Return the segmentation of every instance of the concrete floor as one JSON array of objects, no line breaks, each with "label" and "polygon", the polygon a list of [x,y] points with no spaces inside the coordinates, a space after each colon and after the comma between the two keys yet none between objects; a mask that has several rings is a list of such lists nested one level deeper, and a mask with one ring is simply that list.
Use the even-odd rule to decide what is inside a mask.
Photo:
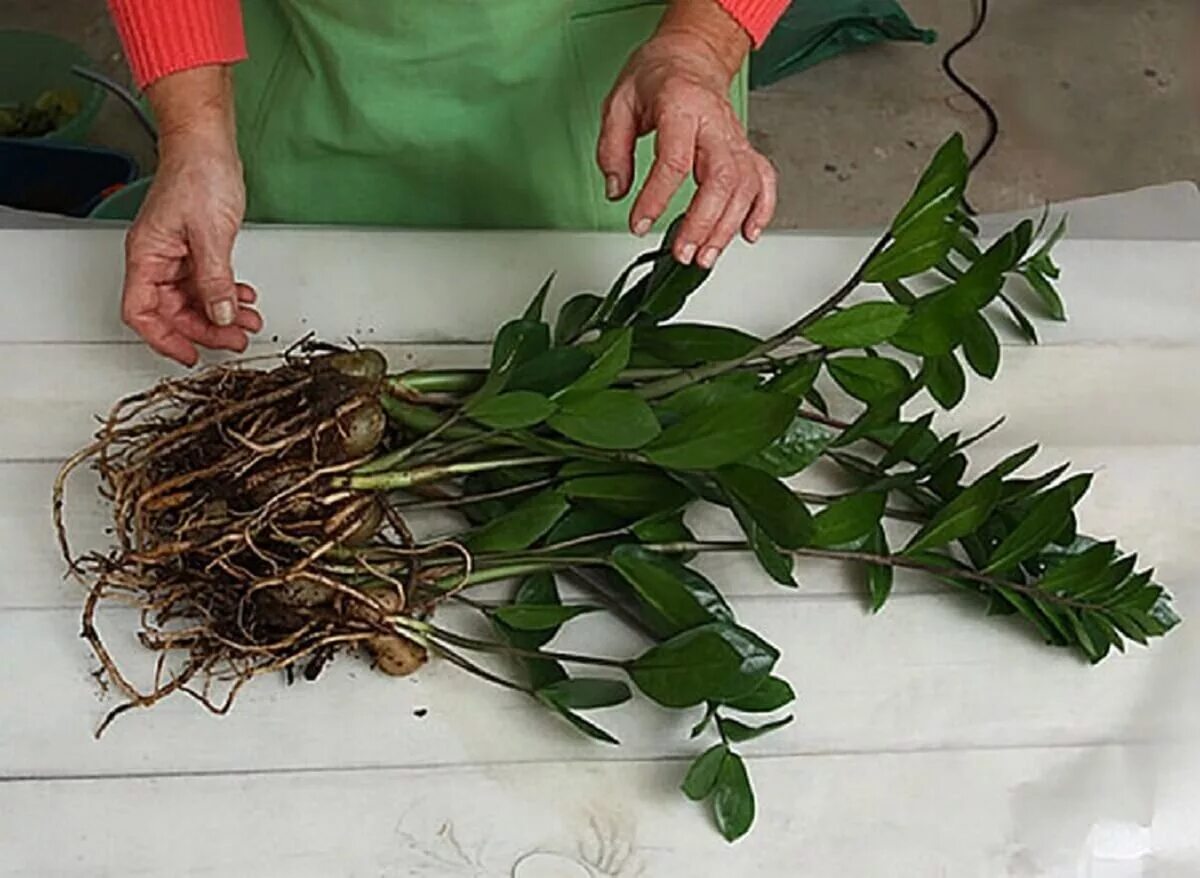
[{"label": "concrete floor", "polygon": [[[983,35],[958,56],[958,70],[990,99],[1001,118],[1000,140],[974,176],[969,196],[979,210],[1003,210],[1175,180],[1200,180],[1200,5],[1194,0],[1006,0],[994,3]],[[906,195],[930,150],[955,129],[964,131],[972,145],[985,131],[980,113],[939,70],[941,52],[969,27],[972,15],[972,0],[901,0],[916,23],[940,32],[936,45],[896,44],[879,46],[836,58],[751,96],[752,138],[781,168],[781,194],[777,223],[780,227],[833,228],[873,224],[885,220]],[[127,80],[119,45],[106,16],[103,0],[0,0],[0,28],[20,27],[56,32],[85,46],[104,71]],[[152,162],[152,152],[124,108],[109,100],[94,130],[95,141],[133,152],[145,166]]]}]

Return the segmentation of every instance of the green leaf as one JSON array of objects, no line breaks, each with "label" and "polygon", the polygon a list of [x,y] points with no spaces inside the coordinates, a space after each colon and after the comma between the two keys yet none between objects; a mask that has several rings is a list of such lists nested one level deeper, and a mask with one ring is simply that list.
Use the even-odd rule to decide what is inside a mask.
[{"label": "green leaf", "polygon": [[1116,554],[1116,542],[1109,542],[1097,544],[1077,555],[1069,557],[1046,572],[1038,584],[1039,588],[1050,593],[1072,595],[1087,591],[1096,584],[1097,578],[1106,570]]},{"label": "green leaf", "polygon": [[892,234],[897,237],[919,228],[939,229],[954,213],[960,205],[968,174],[968,163],[962,136],[957,133],[946,140],[938,150],[923,173],[912,195],[893,220],[891,227]]},{"label": "green leaf", "polygon": [[723,701],[737,698],[752,691],[769,675],[778,658],[778,651],[752,632],[726,622],[717,622],[685,631],[651,648],[629,664],[627,670],[632,680],[645,695],[662,706],[676,708],[688,707],[708,701]]},{"label": "green leaf", "polygon": [[875,530],[883,515],[885,504],[885,495],[881,493],[859,493],[846,496],[829,505],[814,517],[815,531],[813,542],[815,546],[827,548],[841,547],[856,544],[865,539]]},{"label": "green leaf", "polygon": [[879,468],[885,470],[903,460],[918,462],[922,459],[922,452],[927,453],[931,451],[936,439],[929,426],[933,419],[933,413],[928,413],[909,424],[899,424],[903,429],[891,444],[889,449],[879,463]]},{"label": "green leaf", "polygon": [[1037,296],[1050,318],[1059,321],[1067,320],[1064,306],[1061,298],[1050,279],[1045,275],[1034,265],[1028,265],[1019,272]]},{"label": "green leaf", "polygon": [[[662,258],[664,254],[662,248],[642,253],[624,268],[609,289],[589,324],[602,325],[622,322],[627,317],[632,315],[632,305],[627,309],[628,313],[618,315],[616,305],[625,303],[625,298],[622,294],[631,275],[637,269]],[[641,283],[642,295],[644,295],[645,284]]]},{"label": "green leaf", "polygon": [[[539,572],[525,577],[517,589],[512,604],[548,605],[560,603],[553,573]],[[557,629],[534,631],[523,631],[511,628],[492,615],[492,626],[505,641],[520,649],[535,650],[543,646],[556,635]],[[523,658],[518,661],[525,670],[530,686],[536,688],[567,678],[566,670],[554,660]]]},{"label": "green leaf", "polygon": [[805,545],[811,537],[814,529],[813,519],[804,505],[789,488],[773,476],[752,467],[743,465],[729,465],[716,471],[716,479],[733,505],[740,505],[772,541],[782,547],[792,549]]},{"label": "green leaf", "polygon": [[517,604],[498,607],[493,612],[494,617],[513,629],[525,631],[542,631],[556,629],[566,622],[580,615],[602,609],[594,606],[566,606],[555,603],[549,604]]},{"label": "green leaf", "polygon": [[747,713],[768,713],[776,710],[795,700],[795,693],[789,683],[781,678],[772,676],[767,678],[748,694],[724,702],[725,707]]},{"label": "green leaf", "polygon": [[851,396],[868,403],[904,392],[911,385],[912,377],[900,362],[884,357],[842,356],[828,360],[826,366],[833,379]]},{"label": "green leaf", "polygon": [[743,723],[735,719],[724,717],[717,717],[718,726],[725,738],[734,743],[749,741],[790,724],[795,717],[789,716],[756,726]]},{"label": "green leaf", "polygon": [[1030,344],[1038,344],[1038,336],[1035,328],[1021,309],[1010,299],[1004,296],[1003,300],[1020,333]]},{"label": "green leaf", "polygon": [[961,366],[953,352],[939,356],[927,357],[924,362],[920,377],[936,401],[946,410],[951,409],[961,401],[965,392],[965,376]]},{"label": "green leaf", "polygon": [[684,523],[682,511],[671,510],[653,514],[635,523],[631,529],[635,537],[643,543],[678,542],[690,542],[695,540],[695,535]]},{"label": "green leaf", "polygon": [[546,699],[561,707],[577,710],[595,709],[619,705],[631,699],[631,693],[626,683],[616,680],[580,677],[563,680],[538,689],[537,693],[539,697]]},{"label": "green leaf", "polygon": [[986,521],[999,500],[1001,493],[1001,479],[997,476],[988,476],[976,482],[940,509],[930,522],[920,529],[906,548],[905,552],[916,552],[935,548],[973,533]]},{"label": "green leaf", "polygon": [[678,508],[692,499],[692,493],[674,480],[652,470],[647,469],[610,475],[585,476],[567,481],[562,487],[563,493],[570,498],[590,500],[605,509],[625,516],[644,516],[658,511]]},{"label": "green leaf", "polygon": [[560,411],[548,419],[549,426],[566,437],[582,444],[604,449],[632,449],[641,447],[659,435],[659,424],[648,404],[632,390],[607,389],[588,395],[562,400]]},{"label": "green leaf", "polygon": [[592,363],[592,356],[586,351],[577,347],[556,347],[543,352],[517,365],[512,371],[505,385],[507,391],[530,391],[547,395],[555,394],[587,372]]},{"label": "green leaf", "polygon": [[963,327],[963,349],[967,362],[979,376],[989,379],[994,378],[998,370],[1000,357],[999,340],[987,320],[979,313],[966,318]]},{"label": "green leaf", "polygon": [[595,724],[549,699],[542,698],[538,693],[538,699],[560,715],[578,730],[589,737],[602,742],[614,745],[619,745],[620,741],[610,733]]},{"label": "green leaf", "polygon": [[732,621],[732,613],[721,594],[705,577],[672,558],[639,545],[625,544],[614,549],[610,556],[611,564],[633,588],[640,602],[651,611],[651,624],[658,636],[669,636],[716,621]]},{"label": "green leaf", "polygon": [[820,370],[822,363],[822,358],[809,356],[800,359],[785,368],[769,381],[765,386],[766,391],[790,397],[798,400],[802,398],[811,390]]},{"label": "green leaf", "polygon": [[511,511],[487,523],[468,535],[464,541],[465,545],[474,552],[497,552],[518,550],[527,548],[549,531],[568,509],[568,502],[560,493],[548,491],[539,494],[521,503]]},{"label": "green leaf", "polygon": [[746,458],[770,444],[785,430],[792,420],[794,402],[790,398],[758,391],[748,391],[732,397],[716,406],[692,412],[670,427],[644,449],[645,456],[658,465],[669,468],[699,470],[714,469]]},{"label": "green leaf", "polygon": [[714,718],[719,705],[713,702],[709,702],[706,706],[704,713],[700,720],[692,727],[689,733],[689,737],[693,739],[697,738],[703,733]]},{"label": "green leaf", "polygon": [[694,263],[683,265],[677,262],[668,250],[656,261],[647,281],[645,297],[637,309],[639,313],[645,315],[655,322],[668,318],[678,312],[691,294],[699,287],[710,274],[710,270],[701,268]]},{"label": "green leaf", "polygon": [[634,338],[634,346],[637,351],[649,354],[665,366],[685,367],[706,363],[732,360],[749,353],[760,343],[760,339],[734,328],[717,325],[679,323],[662,326],[638,326]]},{"label": "green leaf", "polygon": [[724,743],[715,745],[704,752],[693,761],[680,788],[688,798],[694,801],[700,801],[708,797],[715,787],[720,769],[729,751]]},{"label": "green leaf", "polygon": [[1058,488],[1042,496],[993,552],[985,569],[984,573],[994,573],[1007,571],[1046,546],[1058,533],[1069,518],[1073,501],[1068,491]]},{"label": "green leaf", "polygon": [[477,404],[468,406],[467,413],[472,419],[494,429],[503,430],[525,428],[541,423],[554,412],[555,406],[543,395],[529,391],[511,391],[483,400]]},{"label": "green leaf", "polygon": [[810,326],[801,334],[813,343],[830,348],[853,348],[866,347],[887,341],[907,321],[909,312],[907,308],[891,302],[864,302],[826,316]]},{"label": "green leaf", "polygon": [[759,564],[772,580],[784,586],[793,587],[797,585],[792,574],[794,563],[793,555],[781,551],[743,507],[735,504],[733,511],[738,522],[746,536],[747,541]]},{"label": "green leaf", "polygon": [[574,540],[580,537],[617,530],[627,525],[629,517],[617,515],[597,506],[575,502],[567,512],[546,535],[545,544],[551,545]]},{"label": "green leaf", "polygon": [[913,305],[918,299],[901,280],[886,280],[882,284],[888,294],[899,304],[907,306]]},{"label": "green leaf", "polygon": [[544,309],[544,305],[547,295],[553,284],[556,274],[555,272],[551,272],[546,278],[529,304],[522,318],[528,321],[541,321]]},{"label": "green leaf", "polygon": [[757,388],[758,376],[747,372],[733,372],[705,382],[687,387],[655,403],[655,407],[663,424],[667,426],[673,425],[686,416],[707,409],[727,404]]},{"label": "green leaf", "polygon": [[629,327],[606,332],[591,348],[591,353],[594,357],[589,369],[579,377],[563,391],[563,397],[574,396],[604,389],[613,383],[627,366],[630,357],[633,334]]},{"label": "green leaf", "polygon": [[[866,581],[871,613],[878,612],[883,606],[891,593],[894,577],[894,567],[884,564],[867,563],[866,568]],[[887,556],[890,552],[883,527],[877,525],[866,545],[866,550],[878,555]]]},{"label": "green leaf", "polygon": [[713,794],[713,809],[718,828],[724,838],[731,842],[746,834],[755,819],[755,801],[753,791],[742,758],[730,752],[721,765]]},{"label": "green leaf", "polygon": [[796,416],[785,432],[763,449],[747,459],[748,464],[779,478],[790,477],[802,471],[815,462],[837,437],[837,432],[808,418]]},{"label": "green leaf", "polygon": [[588,293],[581,293],[567,300],[559,310],[554,329],[554,342],[559,345],[569,344],[577,339],[598,309],[602,301],[599,296]]},{"label": "green leaf", "polygon": [[548,325],[538,321],[521,319],[508,322],[499,329],[494,340],[490,370],[494,373],[508,373],[516,366],[547,350],[550,342]]}]

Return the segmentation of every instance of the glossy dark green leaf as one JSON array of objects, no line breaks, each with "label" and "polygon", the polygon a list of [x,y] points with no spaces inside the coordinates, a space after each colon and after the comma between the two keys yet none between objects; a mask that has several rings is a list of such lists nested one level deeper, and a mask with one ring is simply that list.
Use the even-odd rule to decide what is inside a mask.
[{"label": "glossy dark green leaf", "polygon": [[550,545],[576,540],[581,537],[614,531],[626,527],[630,517],[619,515],[589,503],[581,503],[575,500],[569,510],[546,535],[545,544]]},{"label": "glossy dark green leaf", "polygon": [[779,478],[786,478],[800,473],[817,460],[838,435],[833,429],[804,417],[795,417],[786,431],[763,449],[747,459],[748,464]]},{"label": "glossy dark green leaf", "polygon": [[990,573],[1003,572],[1015,567],[1019,562],[1033,555],[1049,543],[1061,529],[1070,515],[1073,501],[1069,493],[1060,488],[1053,490],[1039,498],[1028,512],[991,555],[984,572]]},{"label": "glossy dark green leaf", "polygon": [[946,499],[951,499],[958,495],[961,489],[959,483],[966,469],[967,461],[965,454],[956,453],[933,470],[926,481],[926,485],[937,494]]},{"label": "glossy dark green leaf", "polygon": [[550,333],[547,325],[539,321],[520,319],[511,321],[503,325],[496,334],[493,346],[490,370],[494,372],[509,372],[516,366],[547,350],[550,343]]},{"label": "glossy dark green leaf", "polygon": [[513,629],[524,631],[544,631],[558,628],[566,622],[578,616],[602,609],[594,606],[552,604],[515,604],[498,607],[493,612],[494,617]]},{"label": "glossy dark green leaf", "polygon": [[742,758],[731,752],[722,762],[712,797],[714,814],[719,831],[726,840],[732,842],[746,834],[752,825],[755,817],[755,801],[753,792]]},{"label": "glossy dark green leaf", "polygon": [[820,371],[822,361],[819,357],[809,356],[800,359],[786,367],[766,384],[764,390],[797,399],[803,398],[811,389]]},{"label": "glossy dark green leaf", "polygon": [[562,396],[566,398],[601,390],[612,384],[626,367],[630,358],[633,333],[628,327],[607,331],[593,344],[589,346],[589,352],[593,358],[588,369],[563,391]]},{"label": "glossy dark green leaf", "polygon": [[747,543],[762,568],[772,580],[781,585],[792,587],[798,586],[793,577],[794,559],[792,555],[781,550],[766,534],[750,515],[748,511],[738,504],[732,508],[736,518],[746,537]]},{"label": "glossy dark green leaf", "polygon": [[840,356],[827,360],[826,367],[833,379],[850,395],[868,403],[903,392],[911,384],[912,377],[901,363],[886,357]]},{"label": "glossy dark green leaf", "polygon": [[747,713],[767,713],[772,712],[794,701],[796,696],[790,684],[784,679],[772,676],[765,679],[749,693],[738,698],[724,702],[725,706],[731,709]]},{"label": "glossy dark green leaf", "polygon": [[467,536],[464,542],[473,552],[490,552],[511,551],[527,548],[549,531],[568,509],[568,501],[560,494],[548,491],[536,495],[521,503],[509,512],[488,522]]},{"label": "glossy dark green leaf", "polygon": [[998,337],[986,319],[980,313],[966,317],[963,327],[963,349],[967,362],[979,376],[989,379],[994,378],[999,368],[1000,348]]},{"label": "glossy dark green leaf", "polygon": [[506,392],[484,400],[468,408],[468,414],[474,420],[494,429],[504,430],[530,427],[542,422],[555,411],[555,406],[544,396],[535,392],[519,390]]},{"label": "glossy dark green leaf", "polygon": [[1038,344],[1038,337],[1036,329],[1028,318],[1020,308],[1010,299],[1004,296],[1003,301],[1009,312],[1020,333],[1030,344]]},{"label": "glossy dark green leaf", "polygon": [[550,427],[572,440],[592,447],[606,449],[634,449],[643,446],[659,435],[660,428],[657,419],[647,403],[631,390],[607,389],[588,395],[564,399],[558,412],[546,421]]},{"label": "glossy dark green leaf", "polygon": [[1021,270],[1020,274],[1030,286],[1045,309],[1048,316],[1057,321],[1063,321],[1067,320],[1063,302],[1052,281],[1035,266],[1031,265]]},{"label": "glossy dark green leaf", "polygon": [[933,413],[927,413],[911,423],[901,424],[902,430],[890,444],[889,449],[879,463],[880,469],[887,469],[904,460],[919,462],[932,450],[937,441],[929,426],[933,419]]},{"label": "glossy dark green leaf", "polygon": [[708,727],[715,717],[717,709],[720,706],[713,702],[709,702],[706,706],[704,713],[700,720],[694,724],[689,733],[689,737],[694,739],[700,736]]},{"label": "glossy dark green leaf", "polygon": [[792,491],[775,477],[753,467],[735,464],[718,469],[715,475],[718,483],[726,493],[732,505],[740,505],[773,542],[784,548],[798,548],[806,544],[812,536],[814,528],[813,520],[806,507]]},{"label": "glossy dark green leaf", "polygon": [[[519,585],[513,598],[513,604],[547,605],[558,604],[560,600],[553,574],[545,571],[526,576]],[[543,646],[557,634],[557,628],[535,631],[523,631],[511,628],[492,615],[491,620],[493,627],[505,641],[520,649],[535,650]],[[525,670],[530,686],[535,689],[566,678],[566,671],[555,660],[523,658],[518,661]]]},{"label": "glossy dark green leaf", "polygon": [[608,475],[584,476],[566,481],[561,489],[567,497],[589,500],[612,512],[631,517],[639,517],[661,510],[678,508],[692,498],[692,493],[675,481],[651,469]]},{"label": "glossy dark green leaf", "polygon": [[1038,452],[1040,447],[1036,444],[1032,444],[1012,453],[1004,458],[998,463],[987,471],[986,475],[993,475],[1004,478],[1019,469],[1031,460]]},{"label": "glossy dark green leaf", "polygon": [[830,548],[857,544],[871,535],[882,518],[885,505],[885,495],[881,493],[858,493],[846,496],[832,503],[814,517],[815,531],[812,542],[815,546]]},{"label": "glossy dark green leaf", "polygon": [[692,542],[696,537],[684,522],[682,511],[668,511],[653,514],[633,524],[631,529],[638,540],[644,543]]},{"label": "glossy dark green leaf", "polygon": [[860,348],[882,343],[890,339],[908,319],[908,308],[889,302],[862,302],[822,318],[802,332],[805,338],[814,343],[828,348]]},{"label": "glossy dark green leaf", "polygon": [[961,401],[965,393],[965,375],[954,352],[938,356],[927,357],[924,362],[920,377],[934,399],[945,409],[950,410]]},{"label": "glossy dark green leaf", "polygon": [[634,339],[634,345],[637,350],[648,354],[663,365],[681,367],[735,359],[749,353],[760,343],[760,339],[731,327],[716,325],[675,323],[661,326],[638,327]]},{"label": "glossy dark green leaf", "polygon": [[577,339],[582,333],[584,328],[596,313],[602,301],[601,297],[590,293],[580,293],[567,300],[560,309],[557,316],[553,333],[555,343],[561,345],[569,344]]},{"label": "glossy dark green leaf", "polygon": [[681,787],[685,795],[693,801],[700,801],[708,797],[715,787],[722,764],[729,752],[724,743],[714,745],[695,759],[690,766]]},{"label": "glossy dark green leaf", "polygon": [[968,173],[968,161],[962,136],[957,133],[946,140],[939,148],[924,171],[913,193],[894,219],[890,228],[893,236],[901,236],[915,228],[929,227],[938,229],[959,208]]},{"label": "glossy dark green leaf", "polygon": [[581,733],[595,740],[614,745],[619,745],[619,740],[610,733],[597,725],[549,699],[542,698],[539,694],[538,699],[565,719]]},{"label": "glossy dark green leaf", "polygon": [[631,699],[631,693],[627,685],[622,681],[598,678],[575,677],[545,686],[537,690],[538,696],[549,700],[562,707],[575,710],[595,709],[619,705]]},{"label": "glossy dark green leaf", "polygon": [[688,298],[708,277],[710,270],[702,268],[694,263],[683,265],[675,261],[674,257],[668,252],[656,262],[648,278],[645,296],[637,309],[639,313],[656,322],[669,318],[680,310]]},{"label": "glossy dark green leaf", "polygon": [[710,701],[734,699],[753,691],[770,673],[778,658],[778,651],[754,633],[726,622],[718,622],[687,630],[649,649],[626,667],[631,679],[645,695],[661,705],[674,708],[688,707]]},{"label": "glossy dark green leaf", "polygon": [[1088,592],[1116,555],[1116,543],[1111,541],[1097,544],[1077,555],[1069,557],[1049,570],[1038,583],[1038,588],[1051,593],[1071,595]]},{"label": "glossy dark green leaf", "polygon": [[[866,582],[871,612],[878,612],[886,602],[892,590],[894,578],[894,567],[887,564],[869,563],[865,565],[866,575]],[[882,527],[877,525],[867,542],[864,548],[873,554],[885,556],[890,552],[885,533]]]},{"label": "glossy dark green leaf", "polygon": [[671,557],[634,544],[625,544],[614,549],[610,556],[612,565],[633,589],[640,602],[651,611],[651,624],[658,636],[668,636],[719,620],[732,621],[732,613],[721,594],[705,577]]},{"label": "glossy dark green leaf", "polygon": [[739,743],[755,739],[778,729],[785,727],[793,721],[794,717],[790,715],[779,719],[756,726],[747,724],[735,719],[724,717],[718,717],[718,726],[725,738],[732,743]]},{"label": "glossy dark green leaf", "polygon": [[919,530],[904,551],[916,552],[935,548],[973,533],[986,521],[999,500],[1001,492],[1001,479],[997,476],[989,476],[980,480],[960,493],[952,500],[940,509],[933,519]]},{"label": "glossy dark green leaf", "polygon": [[916,295],[899,279],[883,281],[882,285],[891,298],[899,304],[907,306],[913,305],[917,300]]},{"label": "glossy dark green leaf", "polygon": [[750,373],[735,372],[698,384],[687,387],[655,403],[655,408],[665,426],[672,426],[685,416],[707,409],[724,405],[754,390],[758,381],[757,376]]},{"label": "glossy dark green leaf", "polygon": [[556,276],[556,272],[551,272],[546,278],[524,312],[523,319],[529,321],[542,321],[545,300]]},{"label": "glossy dark green leaf", "polygon": [[[642,253],[623,269],[620,275],[615,279],[598,308],[591,323],[598,325],[611,325],[623,322],[623,318],[632,314],[634,305],[630,305],[625,314],[617,316],[617,304],[622,302],[625,289],[629,279],[636,270],[663,257],[662,248]],[[641,285],[644,294],[645,285]]]},{"label": "glossy dark green leaf", "polygon": [[747,391],[730,398],[716,406],[692,412],[670,427],[644,449],[645,456],[655,463],[668,468],[691,470],[713,469],[745,459],[768,445],[784,432],[792,420],[794,401],[787,397],[758,391]]},{"label": "glossy dark green leaf", "polygon": [[556,347],[543,352],[517,365],[512,371],[505,385],[506,391],[530,391],[546,395],[554,394],[576,381],[588,371],[592,363],[592,356],[586,351],[577,347]]}]

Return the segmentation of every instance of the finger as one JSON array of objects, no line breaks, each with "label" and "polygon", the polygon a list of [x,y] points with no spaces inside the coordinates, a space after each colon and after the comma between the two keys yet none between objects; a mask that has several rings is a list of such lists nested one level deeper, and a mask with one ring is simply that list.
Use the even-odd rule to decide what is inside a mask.
[{"label": "finger", "polygon": [[646,234],[666,208],[671,198],[692,172],[696,149],[697,121],[693,116],[678,114],[664,114],[659,121],[655,145],[655,161],[631,211],[630,222],[632,231],[639,236]]},{"label": "finger", "polygon": [[256,333],[262,330],[263,324],[263,320],[258,311],[252,308],[244,307],[240,307],[238,313],[235,326],[250,333]]},{"label": "finger", "polygon": [[256,289],[252,286],[243,282],[236,282],[236,295],[239,303],[252,305],[256,302],[258,297]]},{"label": "finger", "polygon": [[700,248],[695,261],[702,268],[711,268],[736,235],[746,219],[755,202],[758,191],[758,182],[756,179],[752,185],[740,187],[728,202],[724,212],[709,234],[708,238]]},{"label": "finger", "polygon": [[195,347],[185,336],[174,330],[161,318],[154,314],[142,313],[126,317],[125,322],[155,351],[186,366],[193,366],[198,361],[198,353]]},{"label": "finger", "polygon": [[162,274],[164,267],[159,261],[130,258],[127,262],[123,285],[121,314],[123,322],[141,337],[155,351],[188,366],[193,365],[198,358],[197,351],[187,339],[174,332],[158,312],[160,288],[156,278]]},{"label": "finger", "polygon": [[193,271],[192,285],[200,304],[208,318],[216,327],[231,327],[237,319],[237,301],[238,289],[235,283],[231,264],[233,241],[232,236],[208,231],[189,233],[190,254]]},{"label": "finger", "polygon": [[730,201],[745,183],[746,169],[739,166],[738,160],[723,139],[716,135],[702,136],[698,147],[702,156],[702,174],[698,175],[700,184],[688,208],[674,245],[675,258],[685,264],[690,263],[700,247],[710,236],[714,228],[726,211]]},{"label": "finger", "polygon": [[634,170],[634,151],[638,134],[631,90],[619,87],[606,99],[602,114],[602,120],[596,155],[597,164],[605,176],[605,193],[610,200],[618,200],[626,195],[632,182]]},{"label": "finger", "polygon": [[245,331],[235,326],[220,327],[214,325],[203,316],[193,310],[185,310],[174,316],[174,326],[177,331],[191,341],[209,349],[241,352],[245,350],[248,344],[248,337]]},{"label": "finger", "polygon": [[743,235],[748,242],[755,243],[773,218],[777,202],[777,173],[774,167],[767,159],[759,157],[759,171],[761,186],[753,206],[743,225]]}]

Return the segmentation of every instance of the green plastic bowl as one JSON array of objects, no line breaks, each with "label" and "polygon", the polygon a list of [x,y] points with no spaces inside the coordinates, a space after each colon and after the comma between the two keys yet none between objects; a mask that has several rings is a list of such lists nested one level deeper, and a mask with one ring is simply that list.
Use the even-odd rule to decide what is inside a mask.
[{"label": "green plastic bowl", "polygon": [[116,220],[131,220],[135,218],[148,189],[153,177],[142,177],[114,191],[99,202],[88,216],[93,219]]},{"label": "green plastic bowl", "polygon": [[48,34],[33,31],[3,30],[0,34],[0,106],[34,101],[46,90],[71,90],[80,97],[81,111],[57,129],[46,134],[42,138],[81,143],[86,136],[106,96],[101,87],[70,72],[73,65],[91,68],[96,65],[80,47],[70,42]]}]

